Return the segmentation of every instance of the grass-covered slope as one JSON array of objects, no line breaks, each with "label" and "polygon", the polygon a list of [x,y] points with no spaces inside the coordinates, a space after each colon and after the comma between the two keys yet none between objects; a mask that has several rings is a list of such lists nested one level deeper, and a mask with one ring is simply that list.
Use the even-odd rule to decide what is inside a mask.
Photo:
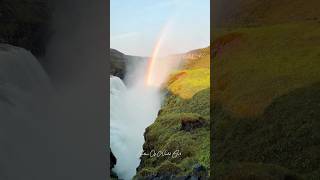
[{"label": "grass-covered slope", "polygon": [[[194,56],[185,60],[185,65],[168,80],[167,86],[168,94],[167,94],[157,118],[153,124],[146,129],[145,136],[145,142],[143,148],[145,152],[149,152],[153,150],[173,152],[179,150],[182,154],[176,158],[168,157],[156,157],[142,156],[140,165],[137,174],[136,179],[173,178],[202,177],[208,177],[210,168],[210,99],[209,68],[210,60],[207,55],[211,54],[203,52],[208,52],[209,48],[191,52],[197,55],[199,52],[205,53],[199,56]],[[176,75],[183,72],[183,76]]]},{"label": "grass-covered slope", "polygon": [[292,1],[281,0],[262,1],[252,0],[248,1],[238,0],[237,5],[233,7],[238,9],[227,15],[222,13],[231,9],[220,9],[219,15],[227,20],[225,24],[215,28],[213,35],[214,60],[213,73],[213,98],[212,105],[213,109],[212,138],[212,178],[217,179],[260,179],[264,180],[279,179],[320,179],[319,163],[320,141],[319,135],[320,129],[319,89],[320,75],[320,34],[319,11],[314,10],[320,2],[311,0],[305,1],[296,0]]},{"label": "grass-covered slope", "polygon": [[184,57],[182,68],[173,73],[172,74],[167,83],[167,89],[174,94],[179,96],[185,99],[189,99],[196,93],[199,91],[210,87],[210,48],[208,47],[206,48],[198,49],[185,54]]}]

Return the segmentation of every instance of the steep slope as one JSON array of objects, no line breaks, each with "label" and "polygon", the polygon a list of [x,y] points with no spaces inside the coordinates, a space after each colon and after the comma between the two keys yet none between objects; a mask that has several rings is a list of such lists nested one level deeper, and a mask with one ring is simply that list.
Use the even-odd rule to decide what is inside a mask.
[{"label": "steep slope", "polygon": [[157,152],[161,151],[169,153],[180,152],[181,154],[176,157],[170,156],[162,156],[158,157],[142,156],[136,179],[154,179],[158,178],[162,179],[179,178],[184,179],[191,178],[208,177],[210,168],[209,164],[210,150],[210,91],[209,89],[210,85],[209,81],[210,71],[210,48],[206,48],[175,56],[177,58],[182,58],[184,62],[184,66],[172,75],[168,81],[166,88],[167,94],[164,102],[156,120],[152,125],[147,128],[145,134],[144,152],[150,153],[153,149]]}]

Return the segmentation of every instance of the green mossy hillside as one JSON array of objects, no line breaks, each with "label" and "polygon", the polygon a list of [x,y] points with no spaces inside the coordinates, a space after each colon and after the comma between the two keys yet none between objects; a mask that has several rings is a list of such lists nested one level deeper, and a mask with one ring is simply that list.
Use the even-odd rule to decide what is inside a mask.
[{"label": "green mossy hillside", "polygon": [[[145,143],[143,147],[145,152],[149,152],[152,150],[160,151],[159,150],[171,152],[178,150],[182,153],[177,158],[167,157],[153,157],[153,158],[142,156],[141,161],[136,178],[138,179],[149,175],[162,174],[165,172],[170,172],[177,176],[184,176],[191,175],[193,169],[196,164],[200,164],[205,167],[209,172],[210,168],[210,111],[209,88],[196,93],[191,99],[184,99],[172,94],[168,94],[162,108],[159,112],[158,116],[154,123],[146,129],[145,136]],[[188,131],[182,129],[181,123],[185,120],[191,122],[197,121],[200,119],[205,122],[200,127],[196,127]]]},{"label": "green mossy hillside", "polygon": [[[175,158],[167,156],[163,157],[154,157],[142,156],[140,165],[135,179],[143,179],[147,177],[160,177],[165,179],[168,173],[176,178],[187,178],[192,176],[194,178],[208,178],[210,171],[210,47],[207,47],[189,52],[185,54],[173,56],[170,58],[183,60],[183,65],[172,74],[169,78],[164,89],[167,93],[157,118],[153,124],[147,128],[144,135],[145,141],[143,148],[144,152],[149,152],[153,150],[157,151],[167,151],[172,153],[178,150],[182,154]],[[200,172],[199,169],[205,169],[205,172]]]}]

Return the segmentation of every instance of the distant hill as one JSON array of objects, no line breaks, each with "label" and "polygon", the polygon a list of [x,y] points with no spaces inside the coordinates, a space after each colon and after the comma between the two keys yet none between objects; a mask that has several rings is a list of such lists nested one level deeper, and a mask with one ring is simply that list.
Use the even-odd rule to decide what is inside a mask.
[{"label": "distant hill", "polygon": [[147,58],[145,57],[134,56],[126,55],[123,53],[119,51],[114,49],[110,49],[110,75],[112,75],[120,77],[122,79],[124,78],[125,74],[128,69],[129,65],[135,61],[147,60]]}]

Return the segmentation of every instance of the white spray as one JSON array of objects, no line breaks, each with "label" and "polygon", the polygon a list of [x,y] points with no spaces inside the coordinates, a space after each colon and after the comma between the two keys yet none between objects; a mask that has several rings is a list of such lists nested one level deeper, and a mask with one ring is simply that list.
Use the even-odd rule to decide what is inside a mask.
[{"label": "white spray", "polygon": [[[152,124],[156,118],[158,112],[160,108],[161,99],[161,95],[158,88],[146,86],[144,82],[144,77],[141,73],[136,71],[132,79],[130,80],[134,81],[130,87],[126,87],[121,79],[115,76],[110,77],[110,117],[111,115],[110,124],[111,130],[110,132],[111,148],[117,159],[117,163],[114,170],[121,179],[129,180],[135,175],[136,169],[139,165],[142,148],[144,141],[143,133],[145,132],[145,128]],[[140,66],[140,70],[144,69],[145,66]]]}]

